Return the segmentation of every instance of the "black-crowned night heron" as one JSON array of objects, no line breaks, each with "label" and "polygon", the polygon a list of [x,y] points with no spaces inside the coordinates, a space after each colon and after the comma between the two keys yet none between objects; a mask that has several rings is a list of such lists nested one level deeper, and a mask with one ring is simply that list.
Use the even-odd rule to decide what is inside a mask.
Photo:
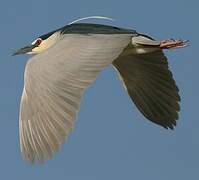
[{"label": "black-crowned night heron", "polygon": [[20,108],[20,119],[19,123],[20,133],[20,145],[22,154],[25,159],[32,162],[37,161],[43,161],[50,158],[59,148],[73,128],[76,116],[78,112],[82,96],[84,92],[96,78],[100,71],[111,64],[117,71],[122,80],[124,86],[132,100],[143,115],[149,120],[168,129],[173,129],[178,118],[179,104],[180,98],[177,87],[168,66],[167,59],[162,50],[167,49],[179,48],[187,45],[187,41],[168,39],[170,40],[157,41],[150,37],[139,33],[134,30],[98,24],[78,23],[68,25],[39,37],[30,45],[17,51],[14,55],[21,54],[33,54],[34,56],[27,62],[24,79],[25,83],[22,96]]}]

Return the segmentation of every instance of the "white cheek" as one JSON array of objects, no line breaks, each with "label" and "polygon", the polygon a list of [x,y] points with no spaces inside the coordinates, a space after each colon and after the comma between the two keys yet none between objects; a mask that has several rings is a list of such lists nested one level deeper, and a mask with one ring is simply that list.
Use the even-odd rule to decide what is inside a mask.
[{"label": "white cheek", "polygon": [[[55,33],[47,39],[42,41],[40,45],[39,46],[34,48],[30,54],[37,54],[41,53],[49,48],[57,42],[57,41],[60,37],[60,32],[57,32]],[[34,40],[33,45],[35,42]]]},{"label": "white cheek", "polygon": [[38,47],[35,48],[31,50],[33,51],[26,53],[32,55],[41,53],[43,50],[42,48]]},{"label": "white cheek", "polygon": [[31,52],[26,53],[26,54],[31,55],[35,53],[31,51]]}]

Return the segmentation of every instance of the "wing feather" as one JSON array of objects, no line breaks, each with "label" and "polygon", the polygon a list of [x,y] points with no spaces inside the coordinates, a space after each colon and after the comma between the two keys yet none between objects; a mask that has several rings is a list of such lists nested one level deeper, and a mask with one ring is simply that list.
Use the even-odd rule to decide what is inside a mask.
[{"label": "wing feather", "polygon": [[123,50],[131,41],[131,34],[122,34],[118,35],[114,34],[110,35],[101,35],[97,34],[93,35],[72,35],[68,34],[61,37],[58,43],[42,53],[32,57],[27,63],[25,73],[25,83],[21,101],[20,112],[20,144],[23,158],[31,162],[38,161],[42,162],[47,159],[50,159],[64,141],[73,128],[76,117],[79,109],[81,98],[84,92],[95,79],[98,73],[120,55]]},{"label": "wing feather", "polygon": [[166,128],[172,128],[176,125],[176,121],[178,118],[178,112],[180,109],[179,103],[180,99],[178,87],[177,87],[172,75],[171,71],[169,69],[167,59],[161,50],[157,50],[145,53],[140,54],[128,53],[130,52],[135,52],[131,50],[132,46],[130,46],[112,63],[118,71],[123,80],[123,82],[127,90],[129,95],[139,110],[145,117],[153,122],[162,126]]}]

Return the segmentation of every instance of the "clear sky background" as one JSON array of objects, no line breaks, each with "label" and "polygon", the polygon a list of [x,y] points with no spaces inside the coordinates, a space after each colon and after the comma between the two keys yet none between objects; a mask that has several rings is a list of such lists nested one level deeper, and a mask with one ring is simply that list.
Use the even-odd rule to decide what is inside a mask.
[{"label": "clear sky background", "polygon": [[[123,179],[150,180],[194,180],[199,179],[199,120],[198,116],[199,108],[199,71],[198,47],[199,20],[199,2],[195,0],[117,0],[78,0],[16,0],[1,0],[0,7],[0,89],[0,140],[1,144],[0,151],[0,179],[5,180],[13,179],[44,180],[64,179],[69,180],[119,180]],[[42,165],[31,165],[23,161],[20,154],[18,135],[18,122],[19,106],[23,84],[23,77],[24,69],[28,56],[22,56],[10,57],[13,51],[29,43],[38,36],[65,25],[75,19],[91,15],[101,15],[111,17],[115,19],[114,25],[136,29],[138,31],[152,36],[157,39],[170,38],[182,38],[191,40],[191,47],[174,51],[166,51],[172,71],[179,87],[182,99],[180,117],[177,127],[174,131],[164,129],[146,120],[137,110],[118,80],[116,72],[110,67],[104,70],[98,77],[94,84],[89,88],[84,97],[75,130],[70,136],[68,142],[64,144],[59,152],[49,161]],[[99,24],[106,22],[98,20]]]}]

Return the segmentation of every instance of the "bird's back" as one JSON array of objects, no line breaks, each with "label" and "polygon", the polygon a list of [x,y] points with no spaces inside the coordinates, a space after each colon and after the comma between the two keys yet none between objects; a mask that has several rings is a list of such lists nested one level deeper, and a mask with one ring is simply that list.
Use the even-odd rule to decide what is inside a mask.
[{"label": "bird's back", "polygon": [[135,30],[131,29],[120,28],[118,27],[106,25],[99,24],[83,23],[75,23],[73,24],[67,25],[58,29],[54,31],[50,32],[47,34],[40,36],[40,38],[45,39],[47,38],[57,31],[59,31],[59,30],[64,34],[137,34],[137,32]]}]

